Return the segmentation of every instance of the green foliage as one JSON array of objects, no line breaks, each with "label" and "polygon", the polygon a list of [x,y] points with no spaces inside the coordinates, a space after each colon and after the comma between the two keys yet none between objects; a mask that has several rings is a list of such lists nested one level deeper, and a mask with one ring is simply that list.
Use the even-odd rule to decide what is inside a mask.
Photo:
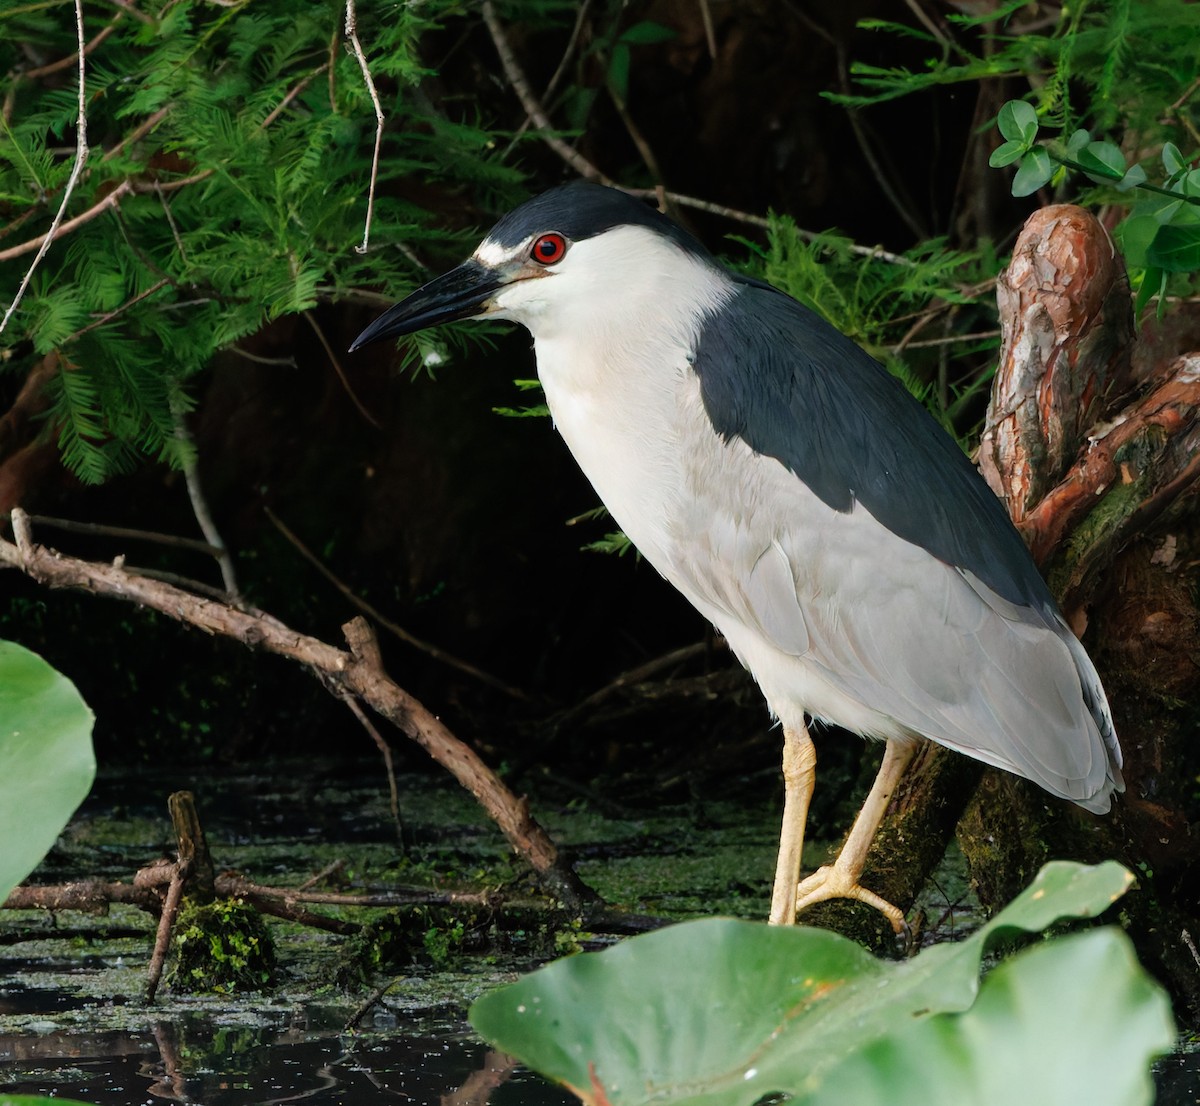
[{"label": "green foliage", "polygon": [[[980,17],[949,16],[952,38],[876,20],[869,27],[929,44],[931,55],[921,69],[852,67],[863,93],[833,98],[849,105],[865,105],[950,83],[1024,80],[1031,90],[1027,97],[1004,103],[995,121],[1004,141],[991,152],[989,163],[995,168],[1016,165],[1011,193],[1019,198],[1067,182],[1070,168],[1100,187],[1081,196],[1130,209],[1115,234],[1129,265],[1141,308],[1152,296],[1165,292],[1172,278],[1179,293],[1191,291],[1200,262],[1200,176],[1179,146],[1200,146],[1200,112],[1195,81],[1200,24],[1200,7],[1184,0],[1087,0],[1063,7],[1055,24],[1023,30],[1026,6],[1015,2]],[[1125,150],[1142,151],[1148,162],[1163,160],[1163,184],[1151,184],[1146,164],[1127,162]],[[1039,127],[1058,128],[1061,138],[1050,142],[1038,141]]]},{"label": "green foliage", "polygon": [[1196,69],[1196,39],[1200,31],[1200,10],[1183,0],[1087,0],[1061,8],[1056,22],[1046,24],[1044,11],[1038,11],[1034,30],[1023,30],[1022,18],[1030,11],[1028,5],[1014,0],[980,16],[947,15],[951,36],[941,38],[929,31],[878,20],[864,21],[863,27],[928,44],[930,54],[922,68],[883,68],[857,63],[850,70],[863,92],[829,97],[850,106],[864,106],[944,85],[994,80],[1027,79],[1037,88],[1038,114],[1044,120],[1069,131],[1087,119],[1100,131],[1121,123],[1144,137],[1162,131],[1164,106],[1175,102],[1194,80]]},{"label": "green foliage", "polygon": [[[218,350],[234,345],[272,321],[371,286],[402,292],[423,279],[416,253],[458,254],[464,241],[404,196],[407,181],[441,182],[491,198],[510,196],[521,174],[502,163],[488,129],[434,108],[412,90],[425,71],[420,49],[427,36],[462,14],[457,0],[398,6],[362,5],[358,25],[388,120],[369,253],[356,250],[363,236],[375,114],[356,59],[342,46],[343,2],[324,0],[304,5],[214,5],[193,0],[149,0],[136,20],[90,4],[84,7],[88,40],[111,24],[111,33],[87,58],[88,130],[92,153],[64,217],[90,216],[51,248],[3,338],[10,344],[8,371],[26,371],[34,358],[56,350],[62,365],[51,386],[52,408],[46,417],[73,472],[95,482],[148,456],[178,465],[188,448],[174,428],[188,407],[187,388]],[[77,91],[73,68],[55,80],[25,76],[31,57],[59,59],[75,51],[75,30],[65,8],[50,20],[40,5],[19,5],[0,15],[0,88],[13,112],[0,129],[0,213],[9,225],[3,249],[47,230],[72,164]],[[33,253],[0,262],[0,300],[11,302]],[[120,201],[97,215],[97,204],[118,191]],[[420,358],[434,353],[430,344],[413,348]]]},{"label": "green foliage", "polygon": [[1149,1059],[1171,1047],[1174,1036],[1167,998],[1137,964],[1126,936],[1115,928],[1096,929],[1043,944],[1019,954],[979,982],[980,964],[988,951],[1068,917],[1095,917],[1133,882],[1129,872],[1111,862],[1093,868],[1065,863],[1048,864],[1026,891],[978,932],[961,943],[933,946],[905,963],[880,962],[854,943],[829,931],[712,919],[671,927],[603,951],[565,959],[484,996],[471,1008],[471,1022],[489,1041],[573,1090],[586,1102],[625,1106],[650,1102],[692,1106],[747,1106],[782,1094],[797,1105],[986,1102],[991,1106],[1051,1106],[1084,1101],[1100,1106],[1131,1106],[1152,1101]]},{"label": "green foliage", "polygon": [[20,1095],[12,1095],[0,1093],[0,1106],[90,1106],[75,1099],[68,1099],[57,1096],[51,1097]]},{"label": "green foliage", "polygon": [[417,958],[442,969],[453,962],[466,945],[479,920],[471,913],[439,906],[415,906],[411,908],[390,911],[366,925],[344,943],[334,973],[334,982],[342,988],[355,989],[372,984],[379,974],[400,969]]},{"label": "green foliage", "polygon": [[237,899],[226,899],[203,905],[188,905],[181,911],[174,930],[173,938],[176,960],[168,982],[175,991],[190,993],[212,992],[222,994],[262,991],[272,986],[275,972],[274,945],[259,912]]},{"label": "green foliage", "polygon": [[[752,272],[804,303],[872,353],[942,420],[948,429],[956,430],[955,420],[965,403],[991,380],[992,365],[989,357],[978,372],[933,388],[928,379],[938,371],[911,349],[901,352],[911,328],[920,317],[954,307],[967,317],[976,308],[990,320],[993,312],[989,279],[998,271],[999,261],[982,247],[970,252],[947,249],[943,239],[929,239],[899,256],[867,252],[836,232],[813,234],[800,230],[789,217],[772,215],[765,250],[746,242],[755,255]],[[978,348],[978,340],[966,336],[957,343],[961,354]],[[989,338],[983,347],[991,349],[997,342]]]},{"label": "green foliage", "polygon": [[0,641],[0,843],[0,901],[38,865],[89,791],[96,772],[91,737],[94,717],[71,682],[31,651],[10,642]]},{"label": "green foliage", "polygon": [[1163,185],[1151,184],[1143,164],[1128,164],[1120,148],[1113,141],[1093,140],[1089,131],[1077,129],[1066,142],[1038,143],[1039,126],[1033,107],[1020,101],[1010,101],[1002,108],[996,123],[1007,141],[992,154],[991,164],[996,167],[1019,162],[1012,186],[1013,195],[1024,196],[1046,185],[1055,174],[1055,165],[1083,173],[1096,184],[1112,186],[1119,194],[1134,190],[1134,198],[1128,214],[1113,230],[1139,291],[1136,307],[1139,312],[1152,295],[1159,295],[1160,311],[1169,274],[1194,274],[1200,271],[1200,168],[1195,170],[1173,142],[1164,143],[1160,155],[1164,176]]}]

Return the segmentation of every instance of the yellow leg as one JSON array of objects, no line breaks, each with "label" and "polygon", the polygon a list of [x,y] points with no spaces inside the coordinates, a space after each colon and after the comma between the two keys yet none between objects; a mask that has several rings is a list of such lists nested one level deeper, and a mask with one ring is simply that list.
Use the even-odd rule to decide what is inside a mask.
[{"label": "yellow leg", "polygon": [[797,913],[819,902],[835,898],[852,898],[874,907],[886,916],[898,934],[908,930],[903,914],[894,906],[876,894],[862,887],[859,882],[870,846],[893,794],[917,747],[916,741],[897,742],[888,740],[881,767],[843,847],[833,864],[819,869],[800,883],[797,889],[795,909]]},{"label": "yellow leg", "polygon": [[816,755],[814,746],[806,727],[802,726],[798,732],[784,728],[783,765],[785,800],[779,849],[769,922],[773,924],[795,924],[797,894],[807,815],[815,780]]}]

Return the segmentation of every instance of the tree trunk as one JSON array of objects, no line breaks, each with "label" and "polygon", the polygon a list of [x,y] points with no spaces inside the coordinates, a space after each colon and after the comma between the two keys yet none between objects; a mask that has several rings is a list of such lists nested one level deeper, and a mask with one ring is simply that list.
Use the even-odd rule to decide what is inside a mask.
[{"label": "tree trunk", "polygon": [[[1109,695],[1125,760],[1126,789],[1107,816],[1096,817],[1009,774],[987,770],[957,829],[981,903],[991,911],[1008,902],[1049,858],[1119,859],[1138,875],[1139,887],[1122,901],[1122,919],[1146,963],[1196,1019],[1200,1014],[1200,863],[1191,826],[1200,769],[1200,744],[1193,739],[1200,714],[1200,614],[1196,603],[1200,540],[1197,506],[1200,479],[1200,355],[1157,350],[1135,332],[1128,281],[1106,232],[1090,214],[1072,206],[1042,208],[1029,219],[997,287],[1004,341],[979,456],[982,473],[1005,502],[1049,580],[1072,628],[1084,638]],[[929,766],[918,765],[908,784],[906,809],[890,811],[884,829],[891,834],[923,808],[945,809],[948,784]],[[899,906],[909,904],[927,874],[929,848],[891,878]],[[945,822],[928,819],[929,833]]]}]

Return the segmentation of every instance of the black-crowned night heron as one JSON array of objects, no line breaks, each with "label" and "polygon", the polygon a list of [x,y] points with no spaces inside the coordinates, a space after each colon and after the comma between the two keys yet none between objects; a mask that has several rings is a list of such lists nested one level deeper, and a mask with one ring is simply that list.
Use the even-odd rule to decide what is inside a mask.
[{"label": "black-crowned night heron", "polygon": [[[790,923],[798,910],[830,898],[851,897],[876,906],[901,931],[901,911],[859,884],[868,848],[898,781],[922,737],[1032,780],[1053,794],[1101,814],[1122,785],[1121,754],[1099,676],[1062,616],[1004,509],[951,438],[883,367],[806,307],[764,283],[727,271],[684,229],[620,191],[578,182],[539,195],[502,218],[468,260],[392,307],[362,333],[351,348],[457,319],[485,316],[519,322],[532,332],[539,375],[555,425],[610,512],[645,558],[715,625],[757,681],[784,733],[785,808],[770,920]],[[800,882],[801,851],[816,762],[805,715],[887,742],[879,774],[837,860]]]}]

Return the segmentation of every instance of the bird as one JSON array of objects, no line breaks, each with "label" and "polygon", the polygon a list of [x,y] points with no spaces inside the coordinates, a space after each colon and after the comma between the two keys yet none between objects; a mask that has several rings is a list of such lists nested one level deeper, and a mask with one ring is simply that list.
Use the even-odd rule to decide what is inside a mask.
[{"label": "bird", "polygon": [[[1094,665],[1065,620],[1008,513],[955,440],[887,369],[813,310],[768,283],[732,271],[670,217],[618,188],[578,180],[536,195],[501,217],[466,261],[409,294],[365,328],[350,350],[459,319],[513,320],[530,331],[539,377],[554,425],[608,510],[642,556],[716,628],[759,686],[783,736],[784,809],[768,922],[787,925],[814,903],[848,897],[877,908],[900,934],[908,932],[902,911],[860,883],[869,847],[897,785],[921,742],[930,741],[1027,779],[1089,811],[1107,813],[1114,791],[1123,791],[1122,756],[1107,699]],[[800,879],[805,827],[817,769],[811,729],[824,722],[885,743],[881,767],[836,859]]]}]

